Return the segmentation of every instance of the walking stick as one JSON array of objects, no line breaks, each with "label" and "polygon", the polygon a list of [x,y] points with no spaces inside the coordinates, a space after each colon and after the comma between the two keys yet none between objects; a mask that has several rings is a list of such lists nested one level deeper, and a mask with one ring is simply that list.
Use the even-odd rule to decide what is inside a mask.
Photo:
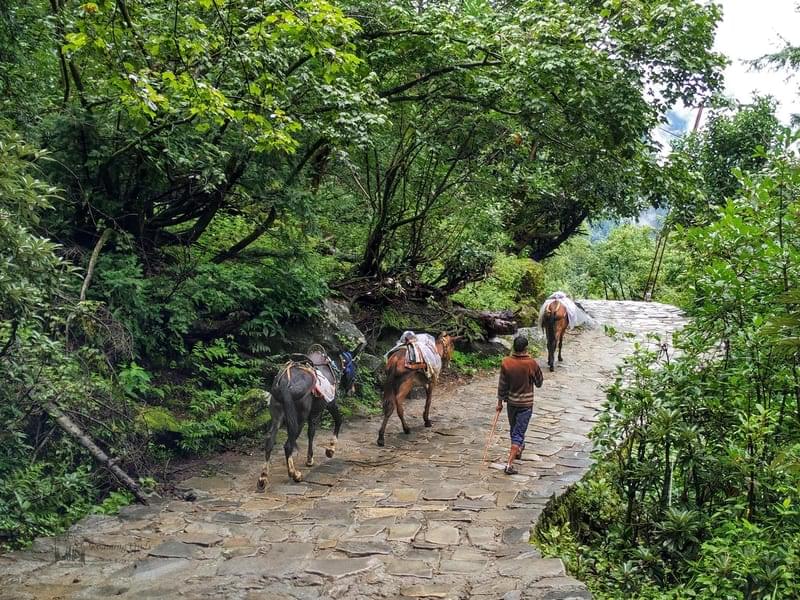
[{"label": "walking stick", "polygon": [[482,463],[482,466],[485,466],[487,458],[488,451],[493,439],[501,410],[496,410],[495,414],[487,441],[484,451]]}]

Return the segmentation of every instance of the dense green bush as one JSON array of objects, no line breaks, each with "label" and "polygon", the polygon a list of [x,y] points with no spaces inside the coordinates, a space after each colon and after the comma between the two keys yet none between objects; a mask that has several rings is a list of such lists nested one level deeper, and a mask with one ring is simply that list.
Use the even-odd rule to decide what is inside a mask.
[{"label": "dense green bush", "polygon": [[508,309],[517,310],[527,305],[537,305],[544,298],[544,270],[541,265],[527,258],[517,257],[499,253],[494,259],[491,269],[485,280],[479,282],[468,284],[464,289],[453,295],[453,299],[470,308],[490,310]]},{"label": "dense green bush", "polygon": [[798,302],[792,292],[800,283],[800,202],[800,164],[794,154],[766,155],[764,172],[739,176],[741,194],[717,211],[717,220],[704,227],[678,231],[687,247],[686,272],[692,287],[691,322],[677,338],[675,356],[641,347],[621,370],[594,434],[597,464],[566,501],[569,506],[537,532],[544,550],[565,555],[574,573],[586,578],[598,598],[796,598],[798,593],[800,520],[800,385],[796,339]]},{"label": "dense green bush", "polygon": [[0,547],[60,531],[91,508],[103,488],[102,478],[95,473],[85,452],[67,439],[48,416],[46,407],[53,404],[76,416],[91,414],[108,418],[104,427],[96,432],[98,441],[112,451],[128,445],[124,422],[126,404],[115,397],[115,390],[103,353],[91,345],[74,346],[66,336],[68,326],[76,337],[80,329],[103,328],[92,307],[76,305],[69,292],[76,282],[75,270],[57,256],[58,246],[34,233],[39,221],[52,202],[58,201],[54,190],[35,178],[37,164],[46,157],[0,127],[0,242],[0,382],[0,493]]}]

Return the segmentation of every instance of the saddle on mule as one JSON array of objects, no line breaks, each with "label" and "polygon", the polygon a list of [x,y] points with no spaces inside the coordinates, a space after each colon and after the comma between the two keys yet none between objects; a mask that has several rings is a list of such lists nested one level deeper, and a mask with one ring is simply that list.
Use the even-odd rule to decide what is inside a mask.
[{"label": "saddle on mule", "polygon": [[337,384],[340,374],[335,362],[330,358],[324,348],[318,344],[313,344],[305,354],[296,353],[291,355],[290,360],[284,367],[283,371],[291,382],[291,374],[292,368],[297,368],[305,371],[312,375],[314,379],[312,394],[330,403],[336,398]]},{"label": "saddle on mule", "polygon": [[411,331],[405,331],[394,347],[386,354],[387,358],[398,349],[405,349],[404,367],[408,370],[415,371],[424,371],[426,377],[430,380],[436,381],[441,370],[441,358],[436,349],[436,340],[428,334],[416,334]]},{"label": "saddle on mule", "polygon": [[406,351],[405,367],[412,370],[424,370],[428,367],[425,359],[416,339],[407,341],[405,345]]}]

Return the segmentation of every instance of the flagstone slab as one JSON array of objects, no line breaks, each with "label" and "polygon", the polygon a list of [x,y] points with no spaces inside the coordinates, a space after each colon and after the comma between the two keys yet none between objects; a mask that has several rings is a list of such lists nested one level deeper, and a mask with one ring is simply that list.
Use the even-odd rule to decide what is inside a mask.
[{"label": "flagstone slab", "polygon": [[268,577],[283,577],[292,573],[296,573],[303,570],[303,561],[288,559],[270,558],[264,555],[257,556],[247,556],[235,557],[220,564],[216,572],[216,576],[228,576],[243,577],[247,576]]},{"label": "flagstone slab", "polygon": [[361,542],[345,541],[337,544],[336,549],[347,554],[349,556],[358,557],[383,554],[388,555],[392,553],[392,547],[386,543],[376,542]]},{"label": "flagstone slab", "polygon": [[477,574],[486,568],[488,561],[479,562],[477,561],[467,561],[443,559],[440,563],[438,572],[444,574],[464,574],[468,575]]},{"label": "flagstone slab", "polygon": [[[572,577],[566,576],[560,577],[550,577],[544,578],[530,584],[530,588],[546,588],[561,593],[570,592],[569,596],[559,596],[562,598],[566,597],[573,598],[591,598],[591,596],[586,594],[584,585],[579,581]],[[549,597],[554,598],[560,597],[552,593]]]},{"label": "flagstone slab", "polygon": [[422,526],[418,523],[404,523],[390,526],[387,537],[387,541],[394,541],[409,542],[414,539]]},{"label": "flagstone slab", "polygon": [[243,514],[237,513],[223,512],[219,512],[214,515],[213,520],[216,522],[225,523],[240,524],[249,523],[252,519],[248,516]]},{"label": "flagstone slab", "polygon": [[[162,512],[163,507],[156,505],[130,505],[121,508],[118,515],[119,519],[134,521],[151,519]],[[94,531],[94,528],[81,522],[70,529],[70,533],[76,533],[90,528]]]},{"label": "flagstone slab", "polygon": [[237,508],[241,506],[242,502],[231,499],[208,499],[196,503],[196,505],[203,508],[212,510],[221,509]]},{"label": "flagstone slab", "polygon": [[214,546],[220,543],[223,539],[221,535],[210,533],[181,533],[178,537],[179,540],[185,543],[199,546],[208,547]]},{"label": "flagstone slab", "polygon": [[530,539],[530,527],[518,527],[509,527],[503,530],[502,537],[501,539],[504,544],[510,544],[527,543]]},{"label": "flagstone slab", "polygon": [[408,513],[408,510],[404,508],[392,507],[371,507],[367,508],[356,508],[358,515],[361,519],[365,519],[404,516]]},{"label": "flagstone slab", "polygon": [[441,521],[464,522],[468,523],[474,521],[474,513],[469,511],[457,510],[447,510],[449,511],[435,512],[431,512],[426,514],[427,521]]},{"label": "flagstone slab", "polygon": [[266,522],[274,522],[287,523],[302,515],[299,511],[279,510],[265,512],[260,516],[260,520]]},{"label": "flagstone slab", "polygon": [[463,489],[463,494],[466,499],[471,500],[479,500],[493,495],[494,493],[486,488],[479,486],[470,486]]},{"label": "flagstone slab", "polygon": [[553,461],[558,465],[564,466],[572,468],[586,469],[591,466],[593,461],[589,459],[568,458],[564,458],[556,457]]},{"label": "flagstone slab", "polygon": [[459,497],[460,489],[455,487],[442,487],[422,491],[422,496],[424,500],[435,501],[442,501],[455,500]]},{"label": "flagstone slab", "polygon": [[448,525],[430,524],[425,535],[425,540],[431,544],[444,545],[453,545],[458,544],[460,537],[459,529],[453,526]]},{"label": "flagstone slab", "polygon": [[349,538],[356,540],[356,539],[365,538],[365,539],[376,538],[386,530],[386,526],[381,524],[362,524],[356,528],[356,529]]},{"label": "flagstone slab", "polygon": [[491,508],[495,508],[495,502],[490,499],[483,499],[475,500],[461,499],[454,502],[452,506],[454,511],[475,511],[475,512]]},{"label": "flagstone slab", "polygon": [[505,523],[529,523],[533,521],[538,517],[539,511],[534,509],[491,509],[481,511],[477,513],[477,520],[480,522],[489,521]]},{"label": "flagstone slab", "polygon": [[473,562],[484,562],[494,557],[493,556],[475,547],[461,545],[452,550],[449,556],[450,561],[451,560]]},{"label": "flagstone slab", "polygon": [[154,582],[167,577],[175,579],[189,576],[197,567],[196,561],[192,561],[181,558],[169,558],[152,557],[140,560],[117,571],[111,575],[112,580],[123,578],[129,578],[131,582],[141,584]]},{"label": "flagstone slab", "polygon": [[270,494],[277,496],[302,496],[308,493],[311,489],[309,485],[301,483],[289,483],[287,484],[278,484],[270,485],[268,490]]},{"label": "flagstone slab", "polygon": [[[566,573],[565,567],[561,559],[555,558],[541,558],[535,559],[525,558],[499,561],[497,565],[498,571],[502,576],[514,569],[525,581],[534,581],[544,578],[565,577]],[[514,567],[514,563],[523,563],[521,571],[518,566]]]},{"label": "flagstone slab", "polygon": [[419,536],[413,540],[412,544],[412,548],[422,550],[437,550],[443,547],[442,545],[430,542],[424,539],[424,536]]},{"label": "flagstone slab", "polygon": [[189,559],[193,558],[198,550],[196,546],[176,540],[170,540],[160,544],[148,552],[150,556],[166,558],[180,558]]},{"label": "flagstone slab", "polygon": [[385,569],[387,574],[392,575],[406,577],[414,577],[430,579],[433,577],[433,570],[431,565],[421,560],[391,559],[385,562]]},{"label": "flagstone slab", "polygon": [[412,504],[416,502],[420,494],[420,490],[416,488],[399,488],[393,490],[391,495],[388,500],[394,502]]},{"label": "flagstone slab", "polygon": [[476,585],[471,588],[471,593],[476,596],[484,594],[491,595],[496,598],[501,597],[506,593],[516,590],[520,584],[518,580],[510,577],[505,577],[503,578],[498,578]]},{"label": "flagstone slab", "polygon": [[467,530],[467,536],[470,542],[474,546],[484,548],[488,548],[496,545],[495,536],[495,529],[491,527],[469,527]]},{"label": "flagstone slab", "polygon": [[289,537],[289,534],[286,530],[274,525],[267,525],[259,528],[261,532],[260,541],[272,543],[278,543],[286,541]]},{"label": "flagstone slab", "polygon": [[401,596],[415,598],[447,598],[451,593],[452,587],[444,584],[427,584],[423,585],[414,585],[405,587],[400,590]]},{"label": "flagstone slab", "polygon": [[539,456],[546,457],[550,457],[561,451],[564,447],[561,443],[540,441],[537,441],[526,446],[526,452],[529,451]]},{"label": "flagstone slab", "polygon": [[374,568],[375,563],[373,559],[365,558],[349,558],[345,559],[325,559],[311,560],[305,570],[310,573],[318,574],[324,577],[334,579],[338,579],[359,574]]},{"label": "flagstone slab", "polygon": [[414,511],[430,512],[441,511],[445,511],[450,507],[446,504],[442,503],[435,503],[431,502],[431,503],[412,505],[414,506],[409,507],[409,510]]},{"label": "flagstone slab", "polygon": [[227,490],[233,488],[233,482],[231,478],[215,476],[211,477],[192,477],[183,481],[178,486],[183,489],[195,489],[208,492],[219,490]]}]

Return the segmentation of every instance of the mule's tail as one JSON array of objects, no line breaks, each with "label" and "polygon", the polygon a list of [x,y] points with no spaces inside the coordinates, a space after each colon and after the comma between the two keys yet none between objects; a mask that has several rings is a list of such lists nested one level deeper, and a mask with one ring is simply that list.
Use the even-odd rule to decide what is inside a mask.
[{"label": "mule's tail", "polygon": [[395,381],[397,381],[397,372],[394,364],[389,356],[389,361],[386,365],[386,368],[383,373],[383,398],[381,398],[381,407],[383,410],[383,414],[387,414],[392,409],[394,398],[397,393]]},{"label": "mule's tail", "polygon": [[388,359],[385,371],[385,376],[383,390],[382,404],[383,414],[389,414],[394,408],[393,404],[396,397],[399,377],[397,371],[397,360],[392,361],[393,355]]},{"label": "mule's tail", "polygon": [[541,318],[541,327],[548,335],[551,333],[555,334],[555,328],[557,317],[556,303],[552,302],[545,308],[544,313]]},{"label": "mule's tail", "polygon": [[293,451],[297,450],[296,440],[300,432],[300,423],[295,404],[293,400],[289,381],[285,380],[279,383],[276,390],[275,399],[282,404],[284,421],[286,425],[289,441],[294,441]]}]

